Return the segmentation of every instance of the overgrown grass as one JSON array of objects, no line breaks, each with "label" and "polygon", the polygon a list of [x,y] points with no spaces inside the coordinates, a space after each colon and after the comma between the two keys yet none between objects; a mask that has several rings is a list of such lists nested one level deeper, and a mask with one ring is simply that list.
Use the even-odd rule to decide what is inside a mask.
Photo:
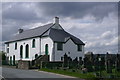
[{"label": "overgrown grass", "polygon": [[[50,69],[44,68],[39,70],[44,71],[56,73],[66,75],[75,77],[88,80],[100,80],[102,79],[100,79],[95,76],[95,72],[91,72],[85,73],[84,74],[79,71],[73,72],[71,70],[67,70],[55,69]],[[115,71],[114,69],[112,74],[109,74],[105,72],[107,71],[102,71],[101,74],[103,78],[104,76],[104,79],[103,80],[120,80],[120,78],[115,78],[111,79],[113,78],[108,78],[109,75],[115,75],[119,77],[120,77],[120,72],[115,72]]]},{"label": "overgrown grass", "polygon": [[94,74],[92,73],[85,73],[85,74],[78,72],[74,72],[66,70],[52,69],[48,69],[44,68],[39,70],[50,72],[61,74],[75,77],[79,78],[86,79],[94,80],[96,78]]},{"label": "overgrown grass", "polygon": [[120,72],[118,72],[114,69],[113,68],[112,73],[107,73],[105,70],[101,72],[101,73],[103,77],[107,77],[111,75],[115,75],[113,76],[116,77],[120,79]]}]

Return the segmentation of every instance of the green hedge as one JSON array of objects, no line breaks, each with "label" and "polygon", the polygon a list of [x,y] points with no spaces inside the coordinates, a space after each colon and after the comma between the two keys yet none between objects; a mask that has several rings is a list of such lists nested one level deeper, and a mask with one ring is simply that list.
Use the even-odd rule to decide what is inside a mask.
[{"label": "green hedge", "polygon": [[8,62],[6,60],[2,60],[2,65],[8,65]]}]

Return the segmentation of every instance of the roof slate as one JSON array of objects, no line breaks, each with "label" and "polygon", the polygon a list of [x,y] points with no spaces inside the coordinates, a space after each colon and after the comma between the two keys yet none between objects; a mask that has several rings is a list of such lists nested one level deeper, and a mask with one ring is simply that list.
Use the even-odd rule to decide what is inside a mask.
[{"label": "roof slate", "polygon": [[6,43],[19,40],[30,38],[40,36],[51,27],[53,26],[53,23],[52,23],[42,26],[32,29],[31,29],[24,31],[23,32],[16,35],[10,40],[6,42],[4,43]]},{"label": "roof slate", "polygon": [[81,40],[74,36],[64,30],[52,29],[51,27],[49,34],[50,38],[54,41],[59,42],[65,42],[69,39],[72,39],[74,43],[78,44],[85,45]]},{"label": "roof slate", "polygon": [[39,36],[40,37],[45,36],[49,36],[53,41],[58,42],[65,42],[69,39],[73,40],[74,43],[78,44],[85,45],[80,39],[74,36],[67,32],[63,29],[64,30],[54,29],[51,27],[55,25],[52,23],[51,23],[43,26],[42,26],[32,29],[31,29],[24,31],[23,32],[16,35],[10,40],[4,43],[7,43],[20,40],[31,38]]}]

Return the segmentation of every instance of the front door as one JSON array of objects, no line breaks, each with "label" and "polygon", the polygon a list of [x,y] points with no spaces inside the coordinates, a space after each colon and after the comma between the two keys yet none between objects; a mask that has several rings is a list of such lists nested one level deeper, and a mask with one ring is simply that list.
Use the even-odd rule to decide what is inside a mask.
[{"label": "front door", "polygon": [[48,44],[46,44],[45,47],[45,55],[48,55]]}]

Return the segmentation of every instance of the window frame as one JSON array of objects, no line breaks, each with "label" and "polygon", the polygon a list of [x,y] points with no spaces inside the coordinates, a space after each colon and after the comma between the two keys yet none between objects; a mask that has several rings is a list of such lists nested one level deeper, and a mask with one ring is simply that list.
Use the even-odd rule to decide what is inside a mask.
[{"label": "window frame", "polygon": [[15,50],[17,50],[17,41],[15,44]]},{"label": "window frame", "polygon": [[32,48],[35,48],[35,42],[36,42],[34,38],[32,41]]},{"label": "window frame", "polygon": [[48,44],[45,44],[45,55],[48,55],[49,51],[48,46]]},{"label": "window frame", "polygon": [[21,45],[20,48],[20,58],[23,58],[23,45]]},{"label": "window frame", "polygon": [[63,51],[63,43],[61,42],[57,42],[57,50],[59,51]]},{"label": "window frame", "polygon": [[29,50],[29,46],[28,43],[25,47],[25,58],[29,58],[30,53]]},{"label": "window frame", "polygon": [[77,47],[77,51],[82,51],[82,45],[78,44]]}]

